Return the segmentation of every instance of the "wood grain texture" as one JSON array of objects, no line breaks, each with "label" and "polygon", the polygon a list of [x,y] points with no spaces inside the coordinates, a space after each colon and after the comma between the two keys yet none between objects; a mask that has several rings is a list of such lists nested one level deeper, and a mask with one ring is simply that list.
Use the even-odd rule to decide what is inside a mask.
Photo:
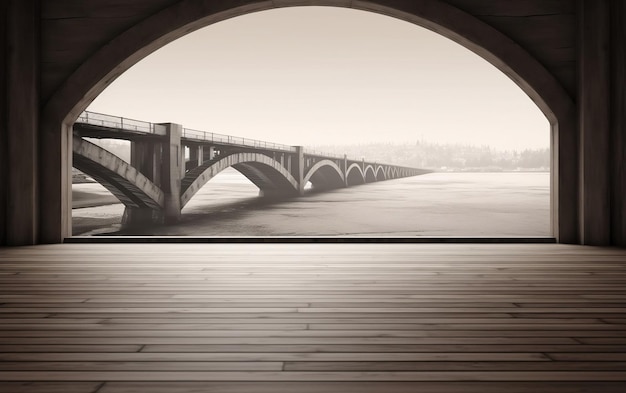
[{"label": "wood grain texture", "polygon": [[626,246],[626,87],[626,48],[624,44],[626,40],[626,4],[622,1],[611,1],[611,70],[612,74],[611,93],[612,110],[611,141],[611,179],[612,183],[611,208],[611,223],[612,243],[623,247]]},{"label": "wood grain texture", "polygon": [[72,0],[70,1],[43,1],[42,6],[42,34],[43,42],[42,61],[44,65],[44,71],[42,75],[42,96],[44,100],[51,95],[58,86],[77,65],[115,35],[155,12],[176,2],[176,0],[135,0],[131,2],[120,0],[93,0],[87,1]]},{"label": "wood grain texture", "polygon": [[[7,46],[8,6],[8,2],[4,1],[0,3],[0,184],[7,184],[8,168],[7,110],[7,105],[9,98],[9,94],[7,88],[7,60],[8,55]],[[6,187],[0,188],[0,245],[6,244],[7,232],[7,219],[6,210],[8,193]]]},{"label": "wood grain texture", "polygon": [[[141,19],[173,4],[175,0],[141,0],[130,3],[120,0],[93,0],[88,2],[75,0],[59,2],[43,2],[44,34],[44,62],[50,66],[43,75],[43,97],[48,97],[77,65],[99,47],[109,41],[113,37],[108,33],[124,30]],[[573,96],[575,92],[575,35],[573,31],[576,25],[574,7],[575,2],[569,0],[533,1],[449,0],[451,4],[485,21],[493,18],[494,26],[521,43],[554,73]],[[74,33],[63,37],[60,32],[67,27],[72,27]],[[100,28],[80,28],[81,24],[98,26],[103,20],[107,23]],[[82,42],[67,53],[68,43],[77,40]],[[545,22],[546,29],[537,30],[534,24]],[[58,31],[56,23],[60,23],[64,26]],[[565,55],[562,48],[570,48]],[[546,48],[536,51],[535,46]],[[297,4],[292,1],[284,4]],[[300,2],[306,5],[312,2]],[[63,54],[73,55],[68,57]],[[60,71],[55,73],[55,68]]]},{"label": "wood grain texture", "polygon": [[37,240],[38,204],[37,198],[38,192],[37,181],[38,177],[39,85],[40,66],[39,61],[40,46],[39,37],[39,1],[8,1],[8,25],[7,29],[8,43],[8,51],[6,71],[7,81],[7,104],[6,149],[7,155],[6,164],[9,169],[2,187],[7,190],[6,207],[6,244],[11,245],[35,244]]},{"label": "wood grain texture", "polygon": [[610,142],[611,126],[611,111],[610,34],[610,13],[609,0],[581,0],[580,4],[579,17],[580,21],[579,36],[579,74],[578,97],[580,134],[581,189],[580,198],[581,240],[582,244],[597,245],[611,245],[611,146]]},{"label": "wood grain texture", "polygon": [[506,386],[506,392],[622,392],[626,383],[626,250],[557,245],[445,245],[369,244],[363,245],[251,244],[109,245],[69,244],[0,250],[0,390],[14,392],[223,392],[499,392]]}]

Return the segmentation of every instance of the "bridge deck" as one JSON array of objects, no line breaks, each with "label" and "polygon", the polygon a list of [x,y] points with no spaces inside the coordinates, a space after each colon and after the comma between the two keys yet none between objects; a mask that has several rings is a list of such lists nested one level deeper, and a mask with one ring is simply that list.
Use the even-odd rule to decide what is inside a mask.
[{"label": "bridge deck", "polygon": [[316,244],[160,244],[69,244],[0,250],[0,392],[128,393],[225,392],[370,392],[466,392],[495,393],[626,392],[626,250],[557,245]]}]

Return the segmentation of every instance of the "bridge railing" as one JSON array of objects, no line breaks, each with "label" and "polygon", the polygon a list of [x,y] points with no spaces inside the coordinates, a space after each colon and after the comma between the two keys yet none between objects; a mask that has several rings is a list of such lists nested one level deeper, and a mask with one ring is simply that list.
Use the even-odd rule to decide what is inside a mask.
[{"label": "bridge railing", "polygon": [[78,118],[76,122],[112,128],[116,128],[125,130],[149,133],[155,133],[155,124],[148,122],[104,114],[85,111]]},{"label": "bridge railing", "polygon": [[[216,133],[185,128],[182,129],[182,137],[210,142],[249,147],[269,149],[294,153],[297,151],[296,147],[292,146],[259,140],[239,137]],[[87,111],[84,111],[76,121],[82,123],[106,127],[139,132],[154,133],[159,124],[116,116]],[[344,154],[336,154],[316,151],[313,149],[304,147],[303,152],[307,154],[323,157],[335,160],[344,158]],[[351,161],[363,161],[360,159],[346,158]]]},{"label": "bridge railing", "polygon": [[[303,151],[304,153],[321,157],[325,157],[331,159],[339,159],[343,160],[344,159],[344,154],[337,154],[317,151],[313,149],[309,148],[304,148]],[[357,158],[352,158],[348,156],[345,157],[348,161],[355,161],[359,162],[363,161],[363,158],[355,159]],[[365,162],[376,163],[375,161],[371,162],[372,161],[367,161]]]},{"label": "bridge railing", "polygon": [[[116,116],[87,111],[84,111],[75,122],[105,127],[154,134],[156,129],[161,125],[148,122]],[[212,142],[259,148],[264,148],[268,149],[292,152],[296,152],[296,148],[292,146],[259,140],[239,137],[216,133],[183,128],[182,133],[182,137]]]},{"label": "bridge railing", "polygon": [[196,130],[193,129],[183,128],[182,135],[185,138],[201,140],[210,142],[251,147],[285,151],[292,152],[296,152],[296,147],[287,145],[247,138],[239,137],[216,133]]},{"label": "bridge railing", "polygon": [[323,152],[317,151],[313,149],[304,147],[303,150],[304,153],[307,154],[323,157],[335,159],[343,159],[343,154],[334,154]]}]

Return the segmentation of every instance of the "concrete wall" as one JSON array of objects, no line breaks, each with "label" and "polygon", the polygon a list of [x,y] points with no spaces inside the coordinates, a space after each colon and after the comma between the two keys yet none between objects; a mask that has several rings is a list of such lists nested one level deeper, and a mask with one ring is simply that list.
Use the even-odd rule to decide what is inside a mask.
[{"label": "concrete wall", "polygon": [[611,213],[610,198],[610,141],[610,70],[609,35],[610,31],[609,10],[609,0],[584,0],[580,2],[579,17],[579,64],[578,103],[580,142],[580,239],[583,244],[606,245],[610,244],[610,217]]},{"label": "concrete wall", "polygon": [[611,228],[611,243],[626,246],[626,43],[626,2],[619,0],[612,0],[611,5],[611,54],[610,58],[611,64],[611,144],[610,156],[611,160]]},{"label": "concrete wall", "polygon": [[3,80],[1,84],[3,96],[0,118],[3,136],[0,142],[0,161],[4,168],[1,175],[3,212],[0,216],[2,220],[0,233],[2,242],[11,245],[38,243],[39,217],[38,213],[39,147],[39,79],[40,71],[39,56],[40,52],[39,19],[39,1],[25,1],[11,0],[3,4],[1,11],[4,21],[0,35],[4,37],[2,46]]},{"label": "concrete wall", "polygon": [[[7,156],[8,131],[6,121],[7,93],[6,85],[8,76],[6,71],[7,63],[7,36],[8,14],[8,2],[4,1],[0,3],[0,184],[7,184],[8,161]],[[6,220],[6,205],[7,192],[2,186],[0,189],[0,245],[6,244],[7,221]]]}]

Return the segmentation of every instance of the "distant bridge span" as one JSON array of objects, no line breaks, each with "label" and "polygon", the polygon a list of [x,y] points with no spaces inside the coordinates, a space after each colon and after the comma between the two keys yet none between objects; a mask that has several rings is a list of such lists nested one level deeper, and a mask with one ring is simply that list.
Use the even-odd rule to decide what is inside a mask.
[{"label": "distant bridge span", "polygon": [[[291,146],[188,129],[173,123],[157,124],[90,112],[84,112],[74,124],[73,153],[74,166],[102,184],[126,206],[123,222],[125,226],[143,225],[147,222],[170,222],[179,220],[181,210],[207,182],[226,168],[233,167],[254,183],[265,197],[286,197],[304,195],[306,185],[310,182],[314,191],[322,191],[402,177],[421,175],[430,172],[426,170],[352,159],[311,151],[299,146]],[[87,141],[83,137],[123,139],[131,141],[131,159],[129,163],[94,144]]]}]

